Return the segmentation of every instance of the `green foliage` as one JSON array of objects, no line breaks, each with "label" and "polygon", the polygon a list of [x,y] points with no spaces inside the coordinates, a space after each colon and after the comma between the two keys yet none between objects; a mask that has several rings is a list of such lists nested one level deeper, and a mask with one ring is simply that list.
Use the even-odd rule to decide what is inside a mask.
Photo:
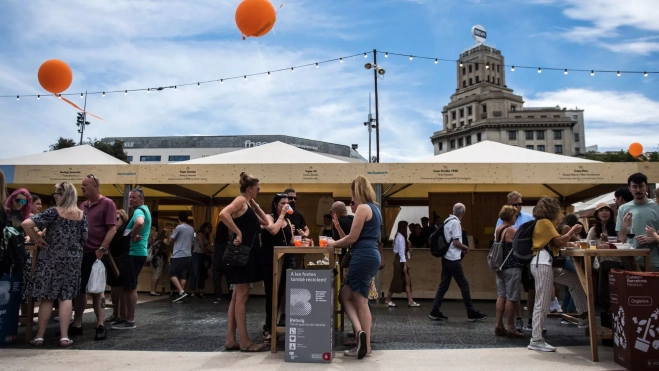
[{"label": "green foliage", "polygon": [[[97,149],[110,155],[124,162],[128,163],[128,158],[126,153],[123,148],[125,142],[117,140],[113,144],[105,143],[95,138],[94,139],[88,138],[88,140],[82,144],[90,145]],[[78,144],[72,139],[60,137],[58,141],[54,144],[49,146],[50,151],[73,147]]]},{"label": "green foliage", "polygon": [[605,162],[637,162],[644,161],[655,162],[659,162],[659,152],[651,152],[648,156],[642,155],[638,158],[633,157],[629,152],[621,150],[622,151],[616,152],[603,153],[589,152],[584,155],[586,159]]},{"label": "green foliage", "polygon": [[70,148],[76,146],[76,142],[72,139],[60,137],[56,143],[52,145],[49,146],[49,151],[53,151],[66,148]]}]

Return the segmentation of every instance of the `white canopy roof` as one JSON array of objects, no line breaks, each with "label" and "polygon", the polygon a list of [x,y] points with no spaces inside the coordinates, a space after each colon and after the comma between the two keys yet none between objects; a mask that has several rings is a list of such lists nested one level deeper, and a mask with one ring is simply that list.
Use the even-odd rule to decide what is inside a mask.
[{"label": "white canopy roof", "polygon": [[590,211],[594,211],[594,210],[598,204],[603,202],[609,205],[615,205],[614,196],[615,192],[611,192],[604,195],[593,198],[584,202],[580,202],[573,204],[574,208],[574,211],[578,213],[583,212]]},{"label": "white canopy roof", "polygon": [[279,141],[276,141],[262,145],[216,155],[177,163],[178,164],[275,164],[288,163],[292,164],[299,163],[347,163],[341,160],[302,149]]},{"label": "white canopy roof", "polygon": [[82,145],[73,147],[30,155],[4,159],[0,159],[0,165],[126,165],[127,163],[122,161],[95,148],[89,145]]},{"label": "white canopy roof", "polygon": [[499,143],[490,141],[483,141],[469,146],[432,157],[416,161],[418,163],[585,163],[598,162],[581,158],[567,156],[548,153]]}]

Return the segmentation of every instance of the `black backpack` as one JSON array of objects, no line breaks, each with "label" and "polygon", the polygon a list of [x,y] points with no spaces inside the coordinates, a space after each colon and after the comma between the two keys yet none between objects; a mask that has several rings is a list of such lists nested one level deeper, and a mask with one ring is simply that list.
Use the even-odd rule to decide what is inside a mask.
[{"label": "black backpack", "polygon": [[432,256],[438,257],[442,257],[446,255],[450,246],[450,241],[446,241],[444,234],[444,227],[446,223],[443,223],[439,228],[432,233],[429,239],[430,253],[431,251]]},{"label": "black backpack", "polygon": [[527,264],[533,259],[533,243],[532,238],[534,229],[537,222],[536,220],[532,220],[521,225],[516,232],[512,243],[513,245],[513,253],[520,263]]},{"label": "black backpack", "polygon": [[14,227],[8,226],[2,228],[0,225],[0,232],[3,232],[0,236],[0,278],[3,274],[22,275],[25,263],[25,256],[26,252],[25,247],[25,239]]}]

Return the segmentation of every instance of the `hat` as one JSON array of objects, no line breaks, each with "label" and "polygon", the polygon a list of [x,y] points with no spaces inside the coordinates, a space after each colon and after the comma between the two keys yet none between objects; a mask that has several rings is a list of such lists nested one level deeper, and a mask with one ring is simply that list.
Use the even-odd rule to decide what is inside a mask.
[{"label": "hat", "polygon": [[612,220],[615,216],[615,212],[607,203],[603,202],[597,204],[594,213],[594,218],[599,222],[601,222],[599,217],[598,215],[598,211],[604,208],[608,208],[611,214],[611,216]]}]

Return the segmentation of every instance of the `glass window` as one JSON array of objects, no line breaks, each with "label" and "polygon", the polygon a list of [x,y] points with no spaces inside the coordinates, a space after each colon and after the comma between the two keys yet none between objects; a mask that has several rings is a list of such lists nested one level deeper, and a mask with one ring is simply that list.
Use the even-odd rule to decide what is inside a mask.
[{"label": "glass window", "polygon": [[127,156],[128,162],[132,162],[133,160],[133,156]]},{"label": "glass window", "polygon": [[190,155],[170,155],[169,157],[169,161],[172,162],[181,161],[185,161],[190,160]]},{"label": "glass window", "polygon": [[456,148],[455,144],[455,140],[451,140],[450,143],[450,145],[451,149],[455,149]]},{"label": "glass window", "polygon": [[555,153],[558,154],[562,154],[563,152],[563,146],[561,145],[555,145]]},{"label": "glass window", "polygon": [[140,162],[160,162],[161,160],[161,156],[140,156]]},{"label": "glass window", "polygon": [[490,77],[488,74],[486,80],[488,82],[490,82]]},{"label": "glass window", "polygon": [[533,150],[534,150],[534,145],[526,145],[526,149]]},{"label": "glass window", "polygon": [[579,142],[579,133],[574,133],[574,140],[575,142]]},{"label": "glass window", "polygon": [[554,133],[554,139],[562,139],[562,132],[564,131],[560,130],[555,130],[553,131]]},{"label": "glass window", "polygon": [[467,87],[467,83],[466,80],[463,80],[463,88],[466,88]]},{"label": "glass window", "polygon": [[452,111],[451,114],[452,120],[456,120],[456,111]]},{"label": "glass window", "polygon": [[473,79],[471,78],[469,78],[469,86],[472,86],[473,84]]},{"label": "glass window", "polygon": [[442,151],[443,149],[443,142],[439,142],[439,146],[438,144],[439,151]]},{"label": "glass window", "polygon": [[516,110],[516,105],[511,105],[511,111],[515,112]]},{"label": "glass window", "polygon": [[464,67],[462,67],[462,74],[465,75],[466,73],[466,68]]},{"label": "glass window", "polygon": [[527,140],[532,140],[534,139],[534,135],[533,131],[525,131],[525,136]]},{"label": "glass window", "polygon": [[536,139],[539,140],[544,140],[545,138],[545,132],[543,131],[537,131],[536,134]]},{"label": "glass window", "polygon": [[475,63],[475,70],[479,70],[479,63]]},{"label": "glass window", "polygon": [[470,63],[469,68],[469,73],[472,73],[472,66]]},{"label": "glass window", "polygon": [[477,136],[477,142],[480,142],[481,140],[481,133],[478,133]]},{"label": "glass window", "polygon": [[460,116],[460,118],[464,118],[465,111],[463,110],[465,109],[461,109],[459,110]]},{"label": "glass window", "polygon": [[468,124],[471,125],[473,121],[472,119],[468,119]]},{"label": "glass window", "polygon": [[575,154],[579,155],[580,153],[580,148],[576,147],[575,150]]},{"label": "glass window", "polygon": [[509,140],[516,140],[517,138],[516,136],[517,132],[518,131],[508,131]]},{"label": "glass window", "polygon": [[468,106],[470,107],[467,107],[467,112],[468,116],[471,116],[473,114],[473,110],[472,106]]},{"label": "glass window", "polygon": [[480,80],[479,76],[476,76],[476,83],[479,83],[480,81]]},{"label": "glass window", "polygon": [[463,138],[459,138],[458,141],[458,147],[463,147]]},{"label": "glass window", "polygon": [[472,137],[470,136],[468,136],[464,139],[466,139],[466,145],[471,145],[472,143]]},{"label": "glass window", "polygon": [[537,148],[538,151],[545,152],[545,146],[543,145],[538,145]]}]

